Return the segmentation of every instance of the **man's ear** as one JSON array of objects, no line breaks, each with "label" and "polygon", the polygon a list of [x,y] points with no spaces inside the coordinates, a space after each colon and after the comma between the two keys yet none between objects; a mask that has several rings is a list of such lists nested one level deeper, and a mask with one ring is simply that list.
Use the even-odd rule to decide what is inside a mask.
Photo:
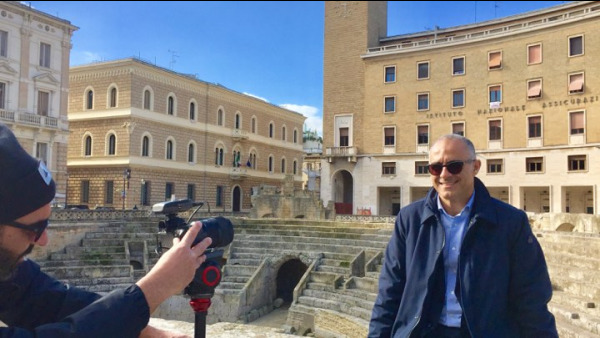
[{"label": "man's ear", "polygon": [[474,172],[475,176],[479,171],[481,166],[481,161],[479,159],[475,159],[474,162]]}]

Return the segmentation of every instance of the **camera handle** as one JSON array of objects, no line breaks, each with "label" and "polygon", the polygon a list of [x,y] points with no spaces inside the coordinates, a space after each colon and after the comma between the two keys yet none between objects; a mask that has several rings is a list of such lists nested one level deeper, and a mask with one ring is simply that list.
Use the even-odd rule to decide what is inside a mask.
[{"label": "camera handle", "polygon": [[220,282],[222,276],[220,263],[224,253],[223,249],[215,249],[205,253],[206,257],[205,261],[196,271],[193,281],[185,288],[184,293],[190,296],[190,305],[195,313],[195,331],[194,338],[205,338],[206,334],[206,319],[208,310],[211,304],[211,298],[214,294],[214,291]]}]

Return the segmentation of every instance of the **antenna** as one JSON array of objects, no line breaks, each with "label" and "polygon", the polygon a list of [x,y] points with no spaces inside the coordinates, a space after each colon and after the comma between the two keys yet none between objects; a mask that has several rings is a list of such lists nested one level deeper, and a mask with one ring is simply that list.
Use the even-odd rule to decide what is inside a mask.
[{"label": "antenna", "polygon": [[179,55],[177,55],[177,52],[172,50],[168,49],[168,52],[171,53],[171,61],[169,63],[169,69],[173,70],[173,66],[176,62],[175,58],[179,57]]}]

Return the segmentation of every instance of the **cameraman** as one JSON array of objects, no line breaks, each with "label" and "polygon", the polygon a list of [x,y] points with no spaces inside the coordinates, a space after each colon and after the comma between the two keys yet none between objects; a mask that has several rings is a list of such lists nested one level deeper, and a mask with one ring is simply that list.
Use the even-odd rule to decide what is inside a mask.
[{"label": "cameraman", "polygon": [[0,327],[0,337],[175,337],[179,335],[147,326],[150,315],[163,301],[182,290],[193,280],[195,272],[206,259],[204,252],[212,240],[208,237],[195,246],[191,246],[202,226],[197,221],[180,241],[177,237],[173,241],[173,247],[164,254],[150,272],[136,283],[125,289],[114,291],[104,296],[68,286],[40,271],[39,265],[25,258],[36,244],[43,246],[49,242],[46,230],[51,212],[50,203],[55,195],[55,183],[43,163],[33,158],[22,148],[9,128],[0,122],[0,320],[9,327]]}]

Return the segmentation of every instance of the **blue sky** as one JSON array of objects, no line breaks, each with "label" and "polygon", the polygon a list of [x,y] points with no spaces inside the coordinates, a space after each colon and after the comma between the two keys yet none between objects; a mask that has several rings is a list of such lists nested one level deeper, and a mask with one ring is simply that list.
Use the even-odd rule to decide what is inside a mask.
[{"label": "blue sky", "polygon": [[[264,2],[260,1],[235,2],[223,1],[186,2],[172,1],[131,2],[85,1],[25,1],[36,9],[69,21],[80,29],[72,37],[71,65],[79,65],[97,61],[106,61],[135,56],[157,65],[177,72],[195,75],[201,80],[222,85],[232,90],[254,96],[269,102],[301,113],[307,117],[306,127],[322,135],[322,104],[324,3],[320,1],[285,2],[277,1]],[[388,5],[388,36],[424,31],[437,27],[444,28],[490,20],[565,3],[560,1],[390,1]]]}]

